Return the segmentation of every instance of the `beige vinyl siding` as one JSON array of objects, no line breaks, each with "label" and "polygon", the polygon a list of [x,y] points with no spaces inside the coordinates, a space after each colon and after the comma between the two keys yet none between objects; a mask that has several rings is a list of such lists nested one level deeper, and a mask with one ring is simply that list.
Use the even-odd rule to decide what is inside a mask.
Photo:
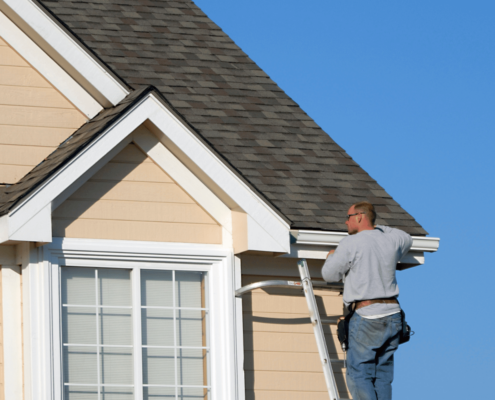
[{"label": "beige vinyl siding", "polygon": [[221,244],[222,239],[221,226],[208,214],[175,182],[146,155],[133,144],[130,144],[72,195],[59,207],[53,212],[53,235],[59,237],[170,242]]},{"label": "beige vinyl siding", "polygon": [[14,183],[18,181],[36,165],[49,155],[54,149],[86,121],[86,117],[13,49],[4,40],[0,39],[0,183]]},{"label": "beige vinyl siding", "polygon": [[[311,323],[309,317],[306,301],[301,291],[297,289],[272,288],[265,290],[259,289],[243,296],[243,318],[244,336],[246,395],[246,400],[327,400],[328,396]],[[299,280],[298,271],[295,259],[286,259],[251,256],[244,255],[241,260],[243,285],[264,280],[278,279]],[[345,382],[344,356],[336,335],[336,325],[323,325],[331,360],[335,360],[332,364],[340,395],[344,398],[350,398]],[[314,290],[321,315],[337,318],[343,313],[342,297],[339,293],[320,290]],[[313,278],[321,278],[322,261],[310,261],[310,272]]]}]

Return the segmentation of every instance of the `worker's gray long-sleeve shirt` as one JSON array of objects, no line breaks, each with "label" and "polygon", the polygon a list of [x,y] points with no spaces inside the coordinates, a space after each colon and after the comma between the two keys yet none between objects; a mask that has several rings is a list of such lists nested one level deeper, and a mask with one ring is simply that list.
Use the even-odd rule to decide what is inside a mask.
[{"label": "worker's gray long-sleeve shirt", "polygon": [[[344,290],[343,299],[346,306],[355,301],[395,297],[399,295],[399,290],[396,279],[396,264],[410,249],[412,245],[412,239],[410,235],[401,230],[383,226],[378,226],[373,230],[366,230],[344,238],[340,242],[334,254],[328,257],[323,266],[322,275],[325,281],[332,282],[344,281]],[[374,304],[359,310],[360,315],[375,315],[388,312],[398,306],[393,304]]]}]

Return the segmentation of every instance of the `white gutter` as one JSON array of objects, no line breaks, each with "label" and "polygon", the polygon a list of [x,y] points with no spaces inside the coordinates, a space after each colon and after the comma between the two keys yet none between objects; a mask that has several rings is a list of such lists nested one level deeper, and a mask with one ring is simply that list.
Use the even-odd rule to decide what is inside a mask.
[{"label": "white gutter", "polygon": [[[291,234],[295,241],[293,244],[303,245],[324,246],[337,246],[342,239],[349,234],[345,232],[328,232],[304,230],[291,230]],[[411,251],[417,251],[434,252],[438,251],[440,238],[428,237],[412,236],[413,240]]]}]

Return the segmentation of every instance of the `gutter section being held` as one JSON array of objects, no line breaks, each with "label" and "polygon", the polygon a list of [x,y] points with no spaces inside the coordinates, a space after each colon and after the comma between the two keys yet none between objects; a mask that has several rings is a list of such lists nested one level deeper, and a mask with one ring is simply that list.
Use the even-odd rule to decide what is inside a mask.
[{"label": "gutter section being held", "polygon": [[[335,249],[341,240],[349,234],[345,232],[332,232],[301,230],[291,230],[291,250],[289,254],[281,255],[281,257],[317,259],[323,260],[326,259],[328,253],[331,249]],[[419,265],[424,264],[424,252],[436,252],[439,247],[439,238],[422,237],[418,236],[413,236],[413,244],[411,249],[400,262],[400,269],[404,269]]]},{"label": "gutter section being held", "polygon": [[[345,232],[328,232],[304,230],[291,230],[291,234],[294,244],[307,245],[336,247],[342,239],[349,234]],[[438,251],[440,238],[428,237],[412,236],[413,240],[411,251],[419,251],[434,252]]]}]

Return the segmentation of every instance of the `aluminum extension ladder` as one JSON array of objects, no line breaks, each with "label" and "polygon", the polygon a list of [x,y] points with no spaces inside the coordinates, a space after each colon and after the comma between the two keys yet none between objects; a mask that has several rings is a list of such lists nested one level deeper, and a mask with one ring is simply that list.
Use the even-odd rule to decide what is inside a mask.
[{"label": "aluminum extension ladder", "polygon": [[336,291],[343,292],[343,284],[311,281],[307,264],[306,259],[302,259],[297,262],[301,279],[301,281],[273,280],[258,282],[247,285],[235,291],[236,297],[240,297],[244,294],[259,288],[275,287],[298,288],[302,288],[306,299],[310,315],[310,319],[313,326],[315,337],[329,395],[330,400],[340,400],[325,339],[323,330],[322,323],[336,323],[333,320],[320,317],[313,289],[314,287]]}]

